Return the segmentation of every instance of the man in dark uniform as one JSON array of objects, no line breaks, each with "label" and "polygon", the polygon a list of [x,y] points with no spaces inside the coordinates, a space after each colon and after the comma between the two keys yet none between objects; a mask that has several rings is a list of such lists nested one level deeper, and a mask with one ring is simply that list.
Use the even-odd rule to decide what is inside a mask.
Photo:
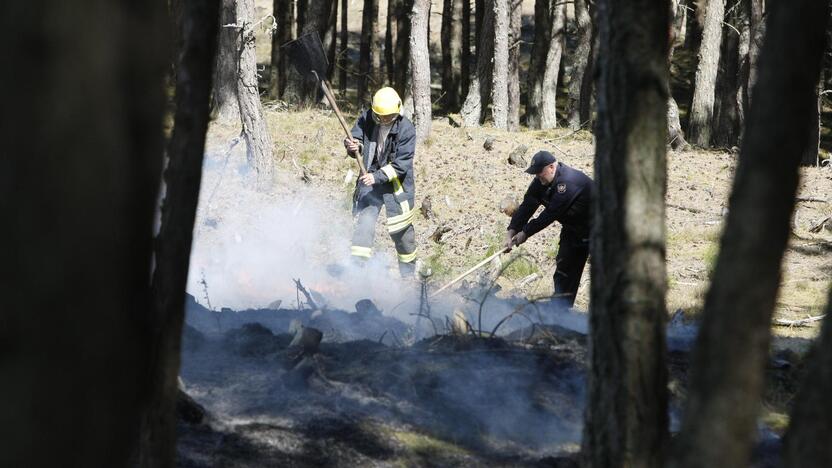
[{"label": "man in dark uniform", "polygon": [[[523,201],[513,215],[508,227],[505,247],[510,251],[513,246],[522,244],[528,238],[557,220],[562,226],[554,276],[554,289],[556,301],[566,307],[572,307],[589,253],[589,240],[591,220],[591,201],[593,189],[593,181],[585,174],[562,163],[558,163],[553,155],[545,150],[535,154],[529,167],[526,172],[536,176],[526,191]],[[541,204],[546,208],[536,218],[529,220]]]},{"label": "man in dark uniform", "polygon": [[351,251],[352,257],[362,261],[371,257],[374,240],[376,222],[382,206],[386,209],[388,232],[395,244],[400,272],[403,277],[412,277],[415,271],[416,251],[415,230],[412,223],[416,211],[414,206],[415,188],[413,165],[416,142],[414,125],[405,117],[400,114],[402,102],[395,90],[387,87],[377,91],[373,98],[372,108],[361,115],[351,132],[352,138],[345,139],[344,146],[352,156],[360,150],[367,172],[357,180],[352,213],[357,216]]}]

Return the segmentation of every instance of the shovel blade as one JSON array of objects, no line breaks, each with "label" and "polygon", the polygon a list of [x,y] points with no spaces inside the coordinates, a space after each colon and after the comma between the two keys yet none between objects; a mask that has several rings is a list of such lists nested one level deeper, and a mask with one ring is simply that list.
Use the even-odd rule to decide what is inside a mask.
[{"label": "shovel blade", "polygon": [[305,34],[292,41],[286,43],[281,46],[289,57],[289,61],[304,79],[311,82],[316,82],[320,80],[325,79],[328,67],[328,61],[319,36],[317,32],[313,32]]}]

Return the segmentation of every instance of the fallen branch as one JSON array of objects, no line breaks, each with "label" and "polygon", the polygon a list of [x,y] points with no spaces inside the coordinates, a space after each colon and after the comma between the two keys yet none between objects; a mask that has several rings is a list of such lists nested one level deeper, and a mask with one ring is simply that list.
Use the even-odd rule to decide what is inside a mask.
[{"label": "fallen branch", "polygon": [[804,327],[808,326],[812,323],[822,320],[825,316],[825,314],[817,316],[810,316],[806,318],[802,319],[794,320],[774,319],[773,323],[778,326],[799,327]]},{"label": "fallen branch", "polygon": [[832,216],[831,216],[822,220],[818,223],[810,228],[809,231],[811,233],[819,233],[827,223],[832,223]]},{"label": "fallen branch", "polygon": [[798,197],[795,199],[799,202],[812,202],[825,203],[829,203],[829,201],[825,199],[816,197]]},{"label": "fallen branch", "polygon": [[308,290],[304,287],[299,279],[293,279],[296,285],[297,290],[305,296],[308,304],[312,310],[316,310],[319,308],[315,302],[312,298]]},{"label": "fallen branch", "polygon": [[679,205],[670,203],[666,203],[668,207],[675,208],[681,210],[699,214],[715,214],[710,212],[696,208]]}]

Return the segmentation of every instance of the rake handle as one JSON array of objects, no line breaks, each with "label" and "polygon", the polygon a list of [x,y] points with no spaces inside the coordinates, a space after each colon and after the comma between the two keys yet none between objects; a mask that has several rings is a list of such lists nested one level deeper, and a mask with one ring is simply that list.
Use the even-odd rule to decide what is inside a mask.
[{"label": "rake handle", "polygon": [[[340,124],[348,138],[352,139],[352,136],[345,120],[336,102],[333,94],[327,80],[321,78],[320,82],[324,93],[331,107],[335,112]],[[363,175],[367,173],[360,152],[354,155],[359,167],[360,175]]]},{"label": "rake handle", "polygon": [[473,272],[480,268],[508,250],[507,248],[503,248],[480,262],[445,285],[433,293],[428,297],[432,298],[436,296],[443,291],[449,287],[455,284],[462,279]]}]

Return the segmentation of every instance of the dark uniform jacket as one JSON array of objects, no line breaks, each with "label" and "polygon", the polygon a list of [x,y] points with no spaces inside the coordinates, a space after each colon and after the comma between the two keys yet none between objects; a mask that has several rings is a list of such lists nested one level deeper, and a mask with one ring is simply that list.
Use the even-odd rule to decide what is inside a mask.
[{"label": "dark uniform jacket", "polygon": [[[403,116],[399,116],[394,122],[385,141],[385,146],[378,159],[375,158],[376,152],[375,130],[377,125],[372,116],[372,111],[368,110],[361,115],[351,131],[352,137],[363,145],[362,157],[366,168],[374,177],[375,181],[374,187],[389,187],[399,202],[407,200],[412,208],[415,192],[415,187],[413,171],[413,159],[415,151],[416,139],[415,127],[410,120]],[[356,201],[374,189],[358,184],[357,188]]]},{"label": "dark uniform jacket", "polygon": [[[549,186],[545,186],[535,177],[527,190],[522,202],[512,217],[508,229],[518,231],[523,230],[529,237],[535,234],[555,221],[560,222],[565,230],[569,230],[581,238],[588,238],[591,224],[591,201],[593,189],[593,182],[585,173],[558,162],[556,177]],[[535,219],[529,220],[541,204],[546,208]]]}]

